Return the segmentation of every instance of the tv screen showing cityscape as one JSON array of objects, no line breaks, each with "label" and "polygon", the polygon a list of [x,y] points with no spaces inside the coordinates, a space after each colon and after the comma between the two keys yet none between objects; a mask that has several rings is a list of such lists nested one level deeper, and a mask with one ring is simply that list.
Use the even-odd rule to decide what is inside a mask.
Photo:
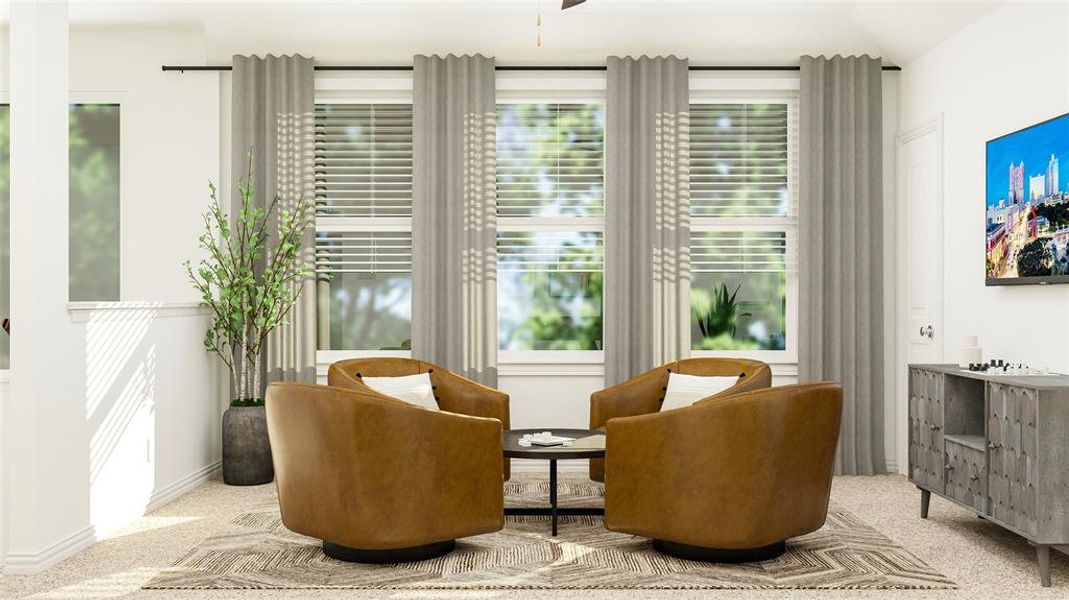
[{"label": "tv screen showing cityscape", "polygon": [[1038,283],[1069,283],[1069,174],[1059,176],[1059,161],[1069,159],[1069,113],[986,142],[986,284],[993,285]]}]

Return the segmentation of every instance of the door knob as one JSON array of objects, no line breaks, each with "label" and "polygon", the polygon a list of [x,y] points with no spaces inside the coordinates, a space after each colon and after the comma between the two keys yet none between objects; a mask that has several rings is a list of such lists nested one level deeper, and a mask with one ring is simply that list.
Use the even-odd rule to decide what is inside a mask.
[{"label": "door knob", "polygon": [[929,324],[929,325],[920,327],[919,333],[921,337],[926,337],[929,339],[934,339],[934,330],[933,326]]}]

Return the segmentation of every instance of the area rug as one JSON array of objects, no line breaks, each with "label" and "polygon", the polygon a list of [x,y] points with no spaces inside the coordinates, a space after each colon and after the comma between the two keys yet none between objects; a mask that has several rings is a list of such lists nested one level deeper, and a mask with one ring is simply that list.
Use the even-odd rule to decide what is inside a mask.
[{"label": "area rug", "polygon": [[[649,539],[604,530],[601,517],[562,517],[558,537],[550,537],[548,517],[509,517],[502,532],[458,540],[456,550],[445,556],[420,562],[394,565],[363,565],[339,562],[323,555],[320,541],[289,532],[282,524],[275,502],[249,510],[232,519],[225,528],[206,539],[145,585],[146,589],[650,589],[953,589],[955,583],[845,510],[831,507],[826,525],[820,531],[788,541],[786,554],[765,562],[737,565],[710,564],[667,557],[654,550]],[[512,507],[545,504],[548,490],[546,481],[522,480],[506,483],[506,504]],[[560,483],[561,504],[570,506],[601,505],[603,491],[599,484],[577,479]]]}]

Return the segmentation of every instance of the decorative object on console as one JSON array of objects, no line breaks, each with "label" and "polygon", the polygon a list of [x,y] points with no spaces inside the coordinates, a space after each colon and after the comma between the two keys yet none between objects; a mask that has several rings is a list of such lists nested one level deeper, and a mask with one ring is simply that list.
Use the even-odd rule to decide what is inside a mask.
[{"label": "decorative object on console", "polygon": [[921,518],[927,518],[931,494],[936,494],[1024,537],[1036,547],[1042,586],[1050,586],[1050,547],[1059,545],[1069,549],[1069,461],[1064,450],[1069,433],[1069,375],[1030,376],[1006,375],[961,370],[957,365],[909,365],[909,478],[921,491]]},{"label": "decorative object on console", "polygon": [[361,381],[367,386],[379,392],[420,407],[432,410],[439,410],[439,406],[433,394],[433,387],[429,372],[412,375],[389,377],[378,377],[362,376]]},{"label": "decorative object on console", "polygon": [[[752,562],[772,559],[784,552],[786,540],[817,530],[825,523],[842,415],[842,388],[836,383],[822,382],[761,389],[716,400],[705,400],[686,408],[649,415],[613,418],[606,424],[605,493],[605,527],[612,531],[653,538],[655,548],[669,555],[692,560],[718,562]],[[783,510],[783,498],[790,498],[790,510]]]},{"label": "decorative object on console", "polygon": [[[473,381],[434,364],[410,358],[364,358],[339,361],[330,365],[327,376],[329,386],[363,390],[372,390],[363,380],[369,377],[393,377],[423,374],[429,375],[434,396],[441,411],[471,416],[497,419],[506,431],[510,425],[509,398],[508,394]],[[503,459],[503,473],[506,480],[510,477],[509,459]]]},{"label": "decorative object on console", "polygon": [[[233,221],[219,204],[215,187],[211,183],[209,209],[203,216],[205,230],[198,239],[200,248],[209,255],[196,263],[184,262],[188,277],[205,305],[212,309],[212,318],[203,343],[208,351],[217,354],[229,370],[232,398],[231,407],[223,417],[222,452],[224,481],[231,485],[258,485],[270,482],[273,476],[272,462],[262,399],[261,364],[266,341],[271,331],[281,324],[302,292],[300,283],[310,274],[310,266],[301,259],[299,240],[312,223],[312,201],[301,196],[291,208],[280,207],[280,197],[276,195],[264,211],[256,205],[252,174],[253,156],[249,153],[245,177],[238,181],[239,207]],[[270,238],[275,250],[267,253]],[[262,260],[266,252],[270,260]]]},{"label": "decorative object on console", "polygon": [[961,344],[959,366],[966,368],[973,364],[983,363],[982,354],[982,349],[979,345],[977,336],[963,336]]},{"label": "decorative object on console", "polygon": [[666,411],[692,405],[696,402],[723,392],[733,387],[739,380],[739,376],[696,376],[670,372],[664,398],[659,411]]},{"label": "decorative object on console", "polygon": [[[707,398],[720,398],[737,393],[770,387],[772,379],[771,370],[767,364],[756,360],[711,357],[686,359],[667,363],[636,376],[624,382],[596,392],[590,398],[590,428],[601,430],[611,418],[627,417],[660,412],[667,391],[669,376],[676,373],[687,375],[731,377],[737,378],[735,384],[728,389]],[[596,481],[604,481],[604,462],[600,459],[591,459],[590,464],[590,478]]]}]

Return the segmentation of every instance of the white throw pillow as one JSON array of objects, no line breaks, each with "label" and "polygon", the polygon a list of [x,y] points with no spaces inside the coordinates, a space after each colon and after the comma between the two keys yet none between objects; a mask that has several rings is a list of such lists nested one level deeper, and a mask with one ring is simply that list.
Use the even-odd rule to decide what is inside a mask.
[{"label": "white throw pillow", "polygon": [[362,377],[363,384],[381,393],[417,406],[433,410],[440,410],[434,396],[431,380],[429,372],[415,375],[392,377]]},{"label": "white throw pillow", "polygon": [[738,383],[738,376],[698,376],[670,373],[664,400],[661,407],[663,411],[689,406],[698,401],[726,390]]}]

